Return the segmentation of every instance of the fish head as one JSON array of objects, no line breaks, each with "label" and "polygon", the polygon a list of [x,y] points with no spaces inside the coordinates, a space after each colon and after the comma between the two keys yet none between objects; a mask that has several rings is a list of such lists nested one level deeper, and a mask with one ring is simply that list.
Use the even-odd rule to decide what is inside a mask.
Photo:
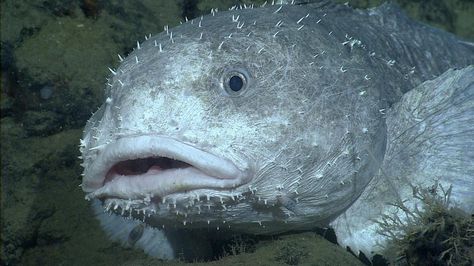
[{"label": "fish head", "polygon": [[[240,10],[196,19],[159,34],[138,45],[113,73],[109,80],[104,103],[88,122],[81,145],[84,169],[82,188],[87,194],[87,198],[101,199],[107,210],[139,218],[154,226],[177,224],[198,226],[226,222],[247,230],[250,223],[261,229],[263,223],[271,221],[284,227],[288,222],[306,225],[328,219],[341,212],[359,195],[377,166],[367,153],[371,151],[378,156],[383,155],[378,146],[384,140],[374,140],[374,135],[383,132],[383,126],[372,104],[353,102],[359,91],[345,93],[340,83],[340,59],[323,61],[324,71],[319,72],[308,60],[310,45],[304,44],[304,39],[308,37],[297,30],[300,26],[287,15],[266,20],[253,10]],[[363,126],[357,123],[362,118],[354,117],[354,110],[368,113]],[[366,135],[362,128],[373,133]]]}]

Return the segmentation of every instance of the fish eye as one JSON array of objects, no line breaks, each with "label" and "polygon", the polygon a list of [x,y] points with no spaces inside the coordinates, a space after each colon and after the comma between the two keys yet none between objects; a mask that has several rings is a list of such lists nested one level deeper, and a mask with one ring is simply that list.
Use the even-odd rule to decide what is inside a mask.
[{"label": "fish eye", "polygon": [[241,76],[235,75],[229,79],[229,88],[233,91],[237,92],[241,90],[243,88],[244,82],[244,81]]},{"label": "fish eye", "polygon": [[239,96],[243,94],[246,89],[248,85],[248,75],[246,71],[240,70],[235,70],[231,71],[227,71],[223,76],[222,82],[222,86],[227,94],[232,97]]}]

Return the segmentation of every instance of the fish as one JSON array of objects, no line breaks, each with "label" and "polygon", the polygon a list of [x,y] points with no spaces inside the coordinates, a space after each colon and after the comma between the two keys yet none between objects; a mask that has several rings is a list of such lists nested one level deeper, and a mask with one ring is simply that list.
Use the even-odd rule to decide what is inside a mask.
[{"label": "fish", "polygon": [[[376,235],[376,225],[370,222],[390,209],[381,205],[393,199],[386,186],[390,179],[380,171],[386,168],[391,177],[411,159],[396,155],[410,144],[402,141],[430,139],[432,132],[419,131],[418,138],[401,134],[400,130],[410,128],[402,115],[408,111],[398,106],[408,101],[415,88],[448,72],[455,76],[453,69],[466,69],[472,85],[466,86],[458,105],[448,104],[441,110],[447,114],[452,110],[461,117],[448,125],[456,132],[473,111],[472,65],[474,61],[474,45],[451,34],[413,21],[392,3],[364,11],[325,1],[309,4],[291,4],[255,6],[235,6],[226,11],[211,10],[211,14],[195,18],[173,28],[165,26],[163,31],[140,42],[128,56],[120,58],[118,69],[111,68],[103,103],[87,122],[80,144],[84,170],[81,184],[87,200],[92,200],[96,214],[111,238],[143,249],[150,255],[167,259],[175,258],[177,249],[173,244],[192,245],[192,239],[173,241],[194,230],[227,230],[251,234],[274,234],[295,230],[309,230],[317,226],[333,226],[341,244],[369,255],[379,250],[375,242],[383,239]],[[468,206],[472,201],[462,182],[472,185],[472,161],[462,160],[457,155],[457,174],[441,181],[454,182],[453,197]],[[473,158],[473,123],[468,124],[458,139],[465,158]],[[393,187],[393,195],[400,196],[413,180],[428,180],[427,174]],[[436,161],[440,154],[413,161]],[[425,105],[438,105],[436,93]],[[363,209],[375,203],[379,212]],[[442,93],[443,87],[431,85],[434,92]],[[449,147],[437,144],[451,154],[456,155]],[[395,140],[402,144],[393,146]]]}]

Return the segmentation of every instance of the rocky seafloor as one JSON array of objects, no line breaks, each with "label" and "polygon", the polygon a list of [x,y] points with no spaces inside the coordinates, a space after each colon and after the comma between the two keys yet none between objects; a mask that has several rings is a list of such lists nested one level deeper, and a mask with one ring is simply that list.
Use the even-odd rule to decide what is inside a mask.
[{"label": "rocky seafloor", "polygon": [[[126,54],[131,51],[137,40],[143,40],[145,35],[161,31],[164,25],[176,25],[186,17],[191,18],[208,13],[211,8],[217,7],[223,10],[235,4],[261,3],[265,1],[158,0],[126,1],[65,0],[23,1],[5,0],[1,2],[1,96],[0,101],[1,125],[1,265],[148,265],[163,262],[148,257],[140,251],[123,248],[119,244],[109,241],[94,218],[88,202],[84,200],[84,194],[79,187],[81,171],[78,146],[84,124],[92,112],[96,110],[101,101],[108,66],[114,67],[118,65],[117,54]],[[314,232],[283,235],[258,241],[250,248],[237,244],[220,259],[206,264],[219,265],[298,265],[355,265],[363,263],[344,249],[332,243]],[[399,4],[414,18],[452,32],[469,40],[474,41],[474,2],[467,0],[439,1],[435,0],[416,1],[398,0]],[[376,5],[382,1],[356,0],[348,3],[357,7],[367,7]],[[171,261],[170,265],[181,263]]]}]

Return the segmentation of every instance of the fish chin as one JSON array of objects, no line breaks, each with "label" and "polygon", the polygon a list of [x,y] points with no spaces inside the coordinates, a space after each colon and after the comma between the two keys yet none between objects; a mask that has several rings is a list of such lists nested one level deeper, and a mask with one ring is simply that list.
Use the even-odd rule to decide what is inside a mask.
[{"label": "fish chin", "polygon": [[134,202],[144,204],[164,201],[165,198],[181,198],[176,195],[199,191],[209,191],[216,190],[222,193],[233,190],[249,182],[252,178],[252,172],[249,167],[245,169],[240,169],[229,160],[169,137],[154,135],[124,136],[115,141],[102,147],[94,160],[84,171],[84,177],[82,187],[87,194],[86,198],[90,199],[95,198],[103,199],[110,204],[111,200],[120,206],[124,205],[124,199],[130,205]]}]

